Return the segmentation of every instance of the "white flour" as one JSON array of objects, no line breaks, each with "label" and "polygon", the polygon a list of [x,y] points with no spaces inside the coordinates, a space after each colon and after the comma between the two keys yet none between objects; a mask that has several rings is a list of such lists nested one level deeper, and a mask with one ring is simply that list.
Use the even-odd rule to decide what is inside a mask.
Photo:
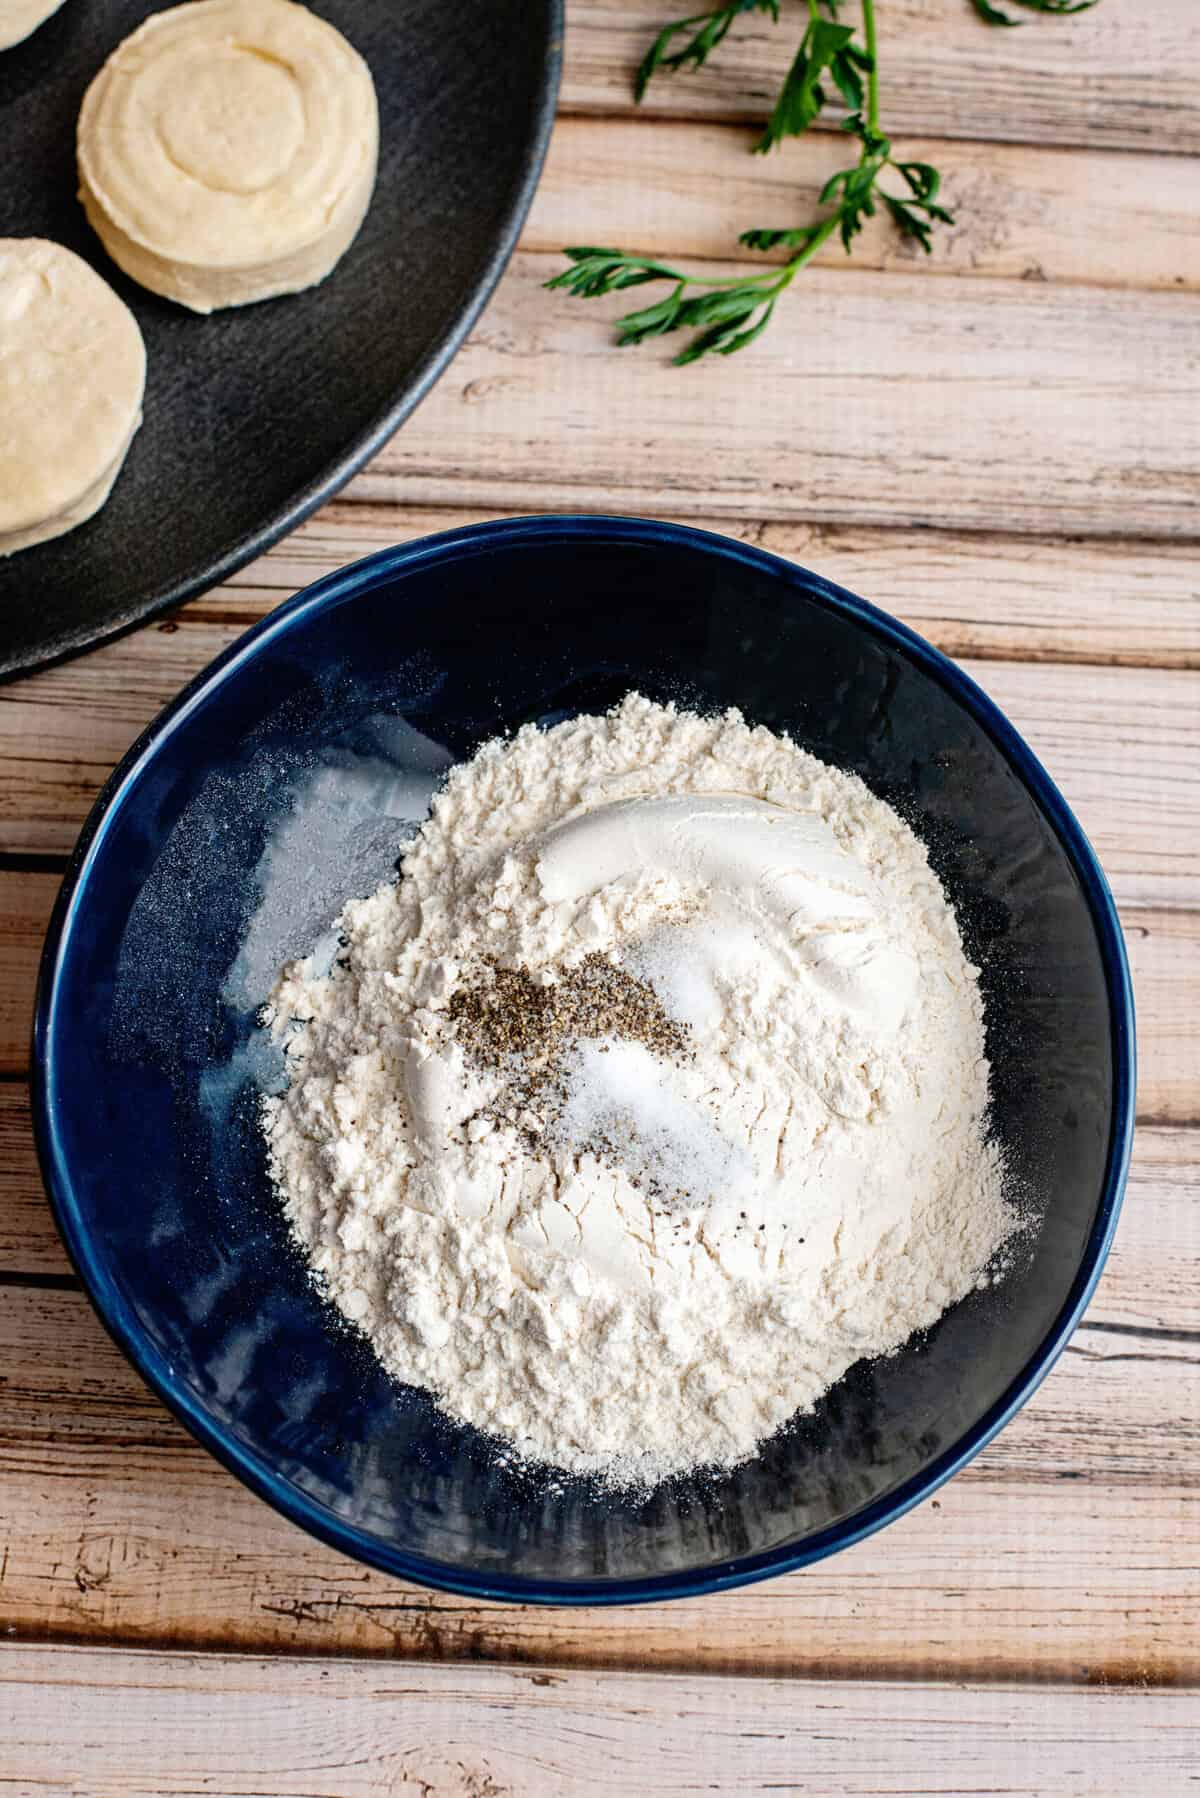
[{"label": "white flour", "polygon": [[[446,1409],[540,1461],[644,1481],[703,1464],[734,1464],[862,1357],[890,1353],[987,1277],[1016,1223],[986,1131],[988,1081],[979,990],[947,901],[912,830],[862,784],[733,713],[710,720],[631,697],[613,712],[491,743],[453,772],[403,862],[403,879],[344,909],[342,961],[326,974],[310,960],[284,970],[269,1015],[292,1070],[287,1093],[263,1102],[272,1168],[292,1226],[326,1288],[397,1378],[432,1389]],[[510,1072],[465,1055],[450,1001],[500,968],[524,968],[546,983],[598,953],[649,985],[688,1033],[687,1055],[656,1055],[637,1041],[586,1039],[564,1055],[556,1116],[530,1108],[518,1128],[494,1121]]]}]

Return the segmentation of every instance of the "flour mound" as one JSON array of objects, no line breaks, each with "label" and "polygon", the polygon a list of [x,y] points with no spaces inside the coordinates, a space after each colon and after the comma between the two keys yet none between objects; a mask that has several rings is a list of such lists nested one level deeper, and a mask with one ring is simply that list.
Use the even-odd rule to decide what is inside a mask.
[{"label": "flour mound", "polygon": [[[632,695],[613,711],[491,742],[451,773],[402,863],[402,877],[342,912],[343,952],[332,970],[304,960],[283,970],[267,1019],[289,1058],[288,1090],[262,1102],[271,1169],[291,1226],[322,1285],[396,1378],[431,1390],[445,1409],[538,1462],[642,1484],[701,1466],[733,1466],[862,1358],[889,1354],[991,1275],[1017,1223],[987,1129],[988,1078],[981,997],[949,904],[912,829],[864,785],[733,712],[706,719]],[[622,972],[613,990],[649,989],[672,1029],[637,1042],[596,1024],[550,1063],[483,1056],[455,1020],[492,1016],[474,997],[508,969],[549,987],[600,957]]]}]

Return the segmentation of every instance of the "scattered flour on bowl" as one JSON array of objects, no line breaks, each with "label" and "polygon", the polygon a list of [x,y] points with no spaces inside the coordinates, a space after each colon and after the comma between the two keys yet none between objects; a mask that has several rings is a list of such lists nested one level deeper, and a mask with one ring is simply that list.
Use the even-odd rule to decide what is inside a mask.
[{"label": "scattered flour on bowl", "polygon": [[343,910],[338,962],[298,961],[282,972],[266,1020],[286,1050],[291,1084],[262,1103],[271,1167],[291,1224],[321,1283],[396,1378],[430,1389],[446,1409],[538,1462],[643,1483],[706,1464],[734,1465],[863,1357],[889,1354],[994,1273],[1017,1223],[987,1131],[988,1077],[981,996],[950,906],[914,832],[861,782],[732,713],[706,719],[632,695],[613,711],[493,741],[451,772],[393,882]]}]

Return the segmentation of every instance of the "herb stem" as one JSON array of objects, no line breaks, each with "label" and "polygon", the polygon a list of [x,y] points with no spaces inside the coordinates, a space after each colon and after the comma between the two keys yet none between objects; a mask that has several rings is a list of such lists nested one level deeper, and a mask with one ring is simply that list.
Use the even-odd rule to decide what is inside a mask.
[{"label": "herb stem", "polygon": [[[729,285],[728,275],[707,278],[688,272],[663,269],[663,276],[695,287],[724,288]],[[746,286],[768,286],[775,278],[777,271],[777,264],[758,275],[745,277],[739,284]],[[626,261],[632,262],[636,259],[630,258]],[[836,224],[835,218],[831,223]]]},{"label": "herb stem", "polygon": [[867,128],[874,134],[878,134],[880,113],[879,98],[877,32],[874,0],[863,0],[863,28],[865,51],[870,60],[867,87]]},{"label": "herb stem", "polygon": [[802,249],[784,265],[783,273],[787,278],[781,282],[781,289],[790,283],[795,274],[813,259],[825,243],[837,230],[841,216],[835,211],[818,226]]}]

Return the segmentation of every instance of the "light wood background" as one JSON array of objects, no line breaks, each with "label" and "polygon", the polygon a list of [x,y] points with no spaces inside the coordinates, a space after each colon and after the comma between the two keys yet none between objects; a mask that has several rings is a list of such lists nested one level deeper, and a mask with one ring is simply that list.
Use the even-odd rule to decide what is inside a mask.
[{"label": "light wood background", "polygon": [[[570,0],[562,116],[521,248],[474,336],[413,420],[335,504],[227,586],[106,649],[0,691],[0,1789],[35,1794],[510,1794],[763,1792],[1086,1794],[1195,1792],[1200,1774],[1200,31],[1197,0],[1106,0],[1082,17],[989,32],[960,0],[883,0],[884,118],[907,149],[939,164],[959,220],[927,260],[875,230],[849,263],[836,247],[800,279],[768,334],[745,356],[678,372],[659,347],[617,355],[605,325],[617,308],[544,292],[564,242],[614,242],[666,255],[724,259],[744,225],[799,220],[844,146],[826,132],[766,160],[747,153],[788,51],[762,19],[739,29],[710,73],[657,84],[643,113],[630,106],[630,72],[670,0]],[[94,1319],[53,1233],[30,1146],[25,1080],[34,964],[65,856],[108,769],[154,712],[244,626],[304,582],[373,548],[484,515],[565,506],[684,517],[765,544],[869,595],[966,662],[1060,779],[1108,869],[1127,929],[1141,1022],[1140,1128],[1128,1200],[1107,1275],[1060,1366],[1010,1428],[935,1499],[859,1547],[808,1571],[721,1598],[606,1612],[553,1612],[438,1597],[369,1572],[300,1535],[218,1469],[139,1384]]]}]

